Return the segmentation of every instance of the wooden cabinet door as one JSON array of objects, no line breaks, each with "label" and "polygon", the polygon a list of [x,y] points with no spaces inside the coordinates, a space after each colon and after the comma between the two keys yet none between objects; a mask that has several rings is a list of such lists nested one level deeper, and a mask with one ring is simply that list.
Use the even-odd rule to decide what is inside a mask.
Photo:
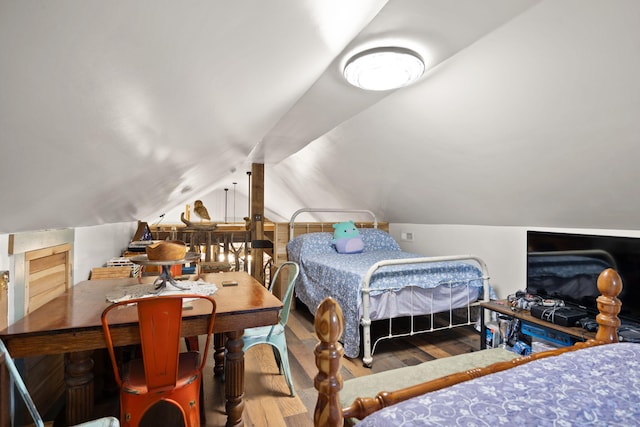
[{"label": "wooden cabinet door", "polygon": [[[59,245],[25,252],[25,314],[35,310],[64,292],[71,286],[71,242]],[[64,355],[37,356],[25,358],[23,379],[33,400],[43,416],[47,416],[50,411],[54,409],[58,400],[62,398],[65,391],[64,372]]]}]

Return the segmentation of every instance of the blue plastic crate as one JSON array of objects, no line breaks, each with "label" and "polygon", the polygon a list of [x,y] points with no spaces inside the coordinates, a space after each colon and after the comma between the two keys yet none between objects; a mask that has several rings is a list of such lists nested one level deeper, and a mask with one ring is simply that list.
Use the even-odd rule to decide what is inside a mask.
[{"label": "blue plastic crate", "polygon": [[186,267],[188,266],[183,266],[182,269],[182,274],[195,274],[195,271],[196,267],[194,266]]},{"label": "blue plastic crate", "polygon": [[526,322],[522,322],[521,329],[522,334],[541,339],[548,341],[561,346],[568,346],[572,345],[575,341],[567,334],[554,330],[546,328]]}]

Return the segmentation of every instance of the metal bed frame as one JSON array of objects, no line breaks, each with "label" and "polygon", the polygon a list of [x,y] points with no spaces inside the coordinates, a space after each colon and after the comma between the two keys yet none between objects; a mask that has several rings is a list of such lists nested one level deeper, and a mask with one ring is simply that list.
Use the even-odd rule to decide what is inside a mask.
[{"label": "metal bed frame", "polygon": [[[371,368],[376,347],[380,341],[388,339],[416,335],[455,327],[472,325],[477,322],[472,317],[471,309],[475,306],[479,306],[481,302],[487,302],[490,298],[488,269],[485,262],[477,256],[465,254],[461,255],[382,260],[372,265],[362,279],[361,289],[363,313],[360,322],[363,329],[362,343],[364,348],[363,365]],[[449,286],[449,323],[441,327],[434,324],[434,313],[432,309],[427,313],[418,312],[413,314],[413,287],[411,287],[412,303],[411,301],[410,331],[402,333],[393,333],[393,317],[388,317],[388,333],[379,338],[371,345],[371,328],[372,320],[370,316],[370,282],[372,277],[377,270],[385,266],[394,265],[424,263],[444,262],[448,261],[473,261],[477,263],[482,272],[482,276],[473,280],[483,279],[483,298],[472,303],[467,297],[467,304],[462,307],[452,307],[452,285],[464,282],[454,281],[441,284]],[[363,213],[371,215],[373,223],[373,228],[377,228],[378,222],[374,213],[368,210],[354,209],[339,209],[303,208],[296,211],[291,217],[289,225],[289,242],[294,238],[294,225],[296,217],[301,214],[307,212]],[[430,315],[429,327],[425,329],[415,329],[414,316]],[[466,309],[466,320],[459,322],[455,322],[453,313],[455,309]],[[393,289],[376,288],[375,291],[389,292]],[[468,280],[464,286],[469,287]],[[447,313],[443,310],[438,313]]]}]

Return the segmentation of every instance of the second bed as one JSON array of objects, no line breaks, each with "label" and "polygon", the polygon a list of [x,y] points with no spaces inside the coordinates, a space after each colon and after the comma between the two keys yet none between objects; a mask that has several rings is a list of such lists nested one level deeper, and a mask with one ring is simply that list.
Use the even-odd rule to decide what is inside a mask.
[{"label": "second bed", "polygon": [[[460,255],[436,257],[427,257],[413,253],[402,251],[397,242],[386,232],[375,228],[359,230],[364,244],[364,251],[354,254],[342,254],[337,252],[332,242],[333,234],[329,232],[318,232],[299,235],[291,239],[287,245],[288,259],[299,263],[300,273],[296,285],[296,296],[312,311],[328,296],[335,298],[343,308],[345,323],[343,342],[346,357],[357,358],[362,344],[364,366],[371,366],[376,346],[381,340],[474,324],[481,310],[471,310],[481,302],[495,297],[489,283],[488,271],[485,262],[474,255]],[[371,343],[371,321],[389,319],[388,332]],[[426,327],[420,322],[415,321],[416,317],[434,313],[447,313],[448,320],[443,324],[436,324],[432,315]],[[393,319],[408,318],[410,325],[408,330],[397,332],[393,325]],[[292,217],[290,225],[292,230],[296,215],[306,210],[300,210]],[[362,338],[359,334],[362,325]]]}]

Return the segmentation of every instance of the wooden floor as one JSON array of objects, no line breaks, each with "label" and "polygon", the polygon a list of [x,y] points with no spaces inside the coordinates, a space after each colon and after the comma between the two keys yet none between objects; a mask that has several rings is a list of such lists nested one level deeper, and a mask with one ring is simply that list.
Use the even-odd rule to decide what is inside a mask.
[{"label": "wooden floor", "polygon": [[[291,312],[286,332],[291,367],[296,396],[291,398],[284,376],[278,374],[278,369],[270,346],[262,345],[253,347],[245,353],[245,383],[246,387],[244,416],[245,426],[294,427],[311,427],[316,398],[316,391],[313,386],[313,379],[317,373],[314,357],[314,349],[318,341],[313,330],[313,316],[299,301],[296,310]],[[472,327],[468,326],[434,332],[407,338],[382,341],[376,349],[372,368],[364,367],[360,359],[343,359],[342,375],[345,380],[395,368],[413,365],[429,360],[478,350],[480,343],[479,333]],[[226,421],[224,410],[224,382],[207,374],[204,385],[206,426],[224,426]],[[143,420],[143,426],[181,426],[181,422],[169,404],[156,409]],[[96,416],[113,415],[118,417],[117,396],[102,405]],[[210,350],[205,372],[212,374],[213,370],[212,352]],[[375,336],[376,324],[371,332]],[[56,426],[65,424],[56,422]],[[380,327],[386,328],[386,323]]]},{"label": "wooden floor", "polygon": [[[280,426],[299,427],[312,426],[313,414],[316,398],[316,391],[313,387],[313,379],[317,373],[314,357],[314,349],[318,341],[313,331],[313,318],[307,309],[299,303],[296,310],[291,313],[287,327],[287,342],[292,373],[296,396],[291,398],[284,377],[280,375],[271,350],[269,346],[256,346],[248,350],[245,355],[245,380],[246,386],[244,420],[246,426],[263,426],[276,427]],[[472,327],[462,327],[415,336],[411,338],[382,341],[376,349],[372,368],[364,367],[360,359],[343,359],[342,375],[345,380],[385,370],[412,365],[437,358],[478,350],[480,343],[479,333]],[[226,420],[224,413],[224,384],[219,381],[206,381],[205,386],[207,426],[223,426]]]}]

